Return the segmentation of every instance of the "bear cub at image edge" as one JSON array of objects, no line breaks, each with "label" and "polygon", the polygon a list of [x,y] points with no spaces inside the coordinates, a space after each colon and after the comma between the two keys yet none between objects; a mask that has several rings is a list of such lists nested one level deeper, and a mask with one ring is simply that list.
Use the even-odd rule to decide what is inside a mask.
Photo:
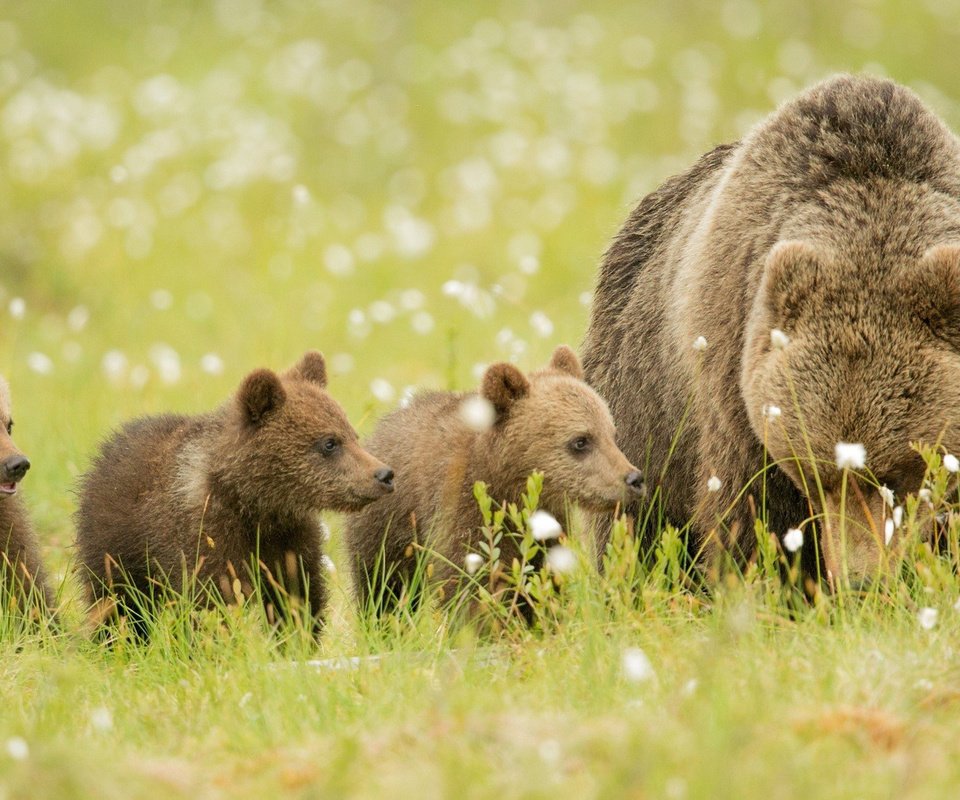
[{"label": "bear cub at image edge", "polygon": [[[410,582],[416,561],[414,542],[425,546],[437,555],[432,560],[436,582],[456,582],[462,574],[465,555],[478,551],[482,518],[472,490],[476,481],[484,481],[494,502],[518,502],[531,472],[539,470],[544,474],[540,508],[563,520],[568,500],[591,510],[609,512],[642,490],[642,476],[616,446],[614,425],[605,403],[584,381],[579,359],[568,346],[557,347],[547,368],[526,376],[511,363],[493,363],[483,376],[479,399],[477,393],[427,392],[418,395],[407,405],[382,419],[366,445],[372,453],[394,465],[399,489],[389,499],[349,516],[345,532],[356,592],[363,608],[372,600],[379,613],[390,609]],[[501,543],[501,563],[510,564],[517,546],[505,538]],[[475,419],[477,401],[489,411],[489,420]]]},{"label": "bear cub at image edge", "polygon": [[0,534],[2,538],[3,577],[4,597],[9,593],[15,597],[19,608],[29,611],[32,605],[35,610],[53,611],[55,603],[40,557],[39,547],[25,508],[18,494],[19,483],[30,467],[30,462],[11,440],[13,425],[10,389],[6,381],[0,376]]},{"label": "bear cub at image edge", "polygon": [[312,630],[319,634],[326,602],[321,530],[316,513],[322,510],[353,511],[393,490],[393,472],[359,445],[357,436],[340,405],[326,393],[326,364],[320,352],[307,352],[299,363],[281,375],[262,368],[248,374],[234,397],[214,412],[193,416],[167,414],[133,420],[109,439],[80,483],[77,540],[82,576],[97,618],[107,616],[115,600],[121,613],[138,617],[140,604],[161,586],[183,592],[185,578],[216,589],[228,603],[237,601],[237,589],[247,598],[260,586],[268,616],[272,620],[289,608],[291,599],[308,602]]}]

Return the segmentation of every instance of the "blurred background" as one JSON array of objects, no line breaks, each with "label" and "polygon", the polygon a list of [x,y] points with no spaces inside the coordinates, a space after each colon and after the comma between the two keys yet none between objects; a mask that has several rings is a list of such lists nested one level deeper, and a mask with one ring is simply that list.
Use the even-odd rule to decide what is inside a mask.
[{"label": "blurred background", "polygon": [[585,329],[596,263],[636,200],[718,142],[735,139],[780,102],[839,69],[888,75],[916,89],[954,128],[958,126],[960,3],[955,0],[590,2],[371,2],[367,0],[138,0],[5,0],[0,7],[0,369],[13,384],[17,440],[34,461],[26,492],[46,546],[60,553],[72,538],[70,487],[107,431],[129,416],[166,410],[191,412],[214,407],[257,365],[284,368],[309,347],[323,350],[332,370],[331,390],[363,433],[414,386],[472,388],[485,363],[506,358],[535,369],[559,341],[578,346]]}]

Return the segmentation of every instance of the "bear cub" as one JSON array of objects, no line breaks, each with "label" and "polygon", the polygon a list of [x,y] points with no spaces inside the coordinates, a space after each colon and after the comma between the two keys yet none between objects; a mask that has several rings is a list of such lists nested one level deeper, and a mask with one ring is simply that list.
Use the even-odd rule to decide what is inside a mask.
[{"label": "bear cub", "polygon": [[95,618],[104,619],[115,609],[130,617],[136,631],[145,635],[144,605],[167,589],[182,593],[195,580],[200,590],[218,590],[226,602],[234,602],[259,591],[269,619],[275,621],[300,602],[306,602],[309,628],[318,635],[326,603],[321,530],[316,513],[322,510],[353,511],[393,491],[393,470],[362,448],[343,410],[328,394],[325,360],[319,352],[307,352],[299,363],[281,375],[259,368],[247,376],[234,397],[214,412],[196,416],[168,414],[132,420],[107,441],[80,484],[80,501],[76,519],[79,560]]},{"label": "bear cub", "polygon": [[[614,424],[605,402],[584,381],[579,359],[568,346],[557,347],[547,368],[526,376],[510,363],[495,363],[486,370],[479,393],[428,392],[418,395],[407,406],[383,418],[367,444],[371,452],[395,466],[399,490],[388,499],[348,517],[345,534],[357,596],[362,607],[373,607],[378,614],[391,610],[410,585],[417,562],[415,543],[431,552],[432,575],[435,581],[455,584],[463,574],[465,556],[478,552],[483,520],[472,490],[476,481],[484,481],[495,503],[518,502],[531,472],[538,470],[545,474],[539,507],[562,520],[568,500],[594,511],[611,511],[642,491],[642,476],[616,446]],[[518,554],[516,544],[505,536],[501,543],[501,564],[509,564]],[[477,406],[489,412],[489,419],[477,421]]]},{"label": "bear cub", "polygon": [[19,484],[30,467],[29,459],[16,447],[11,437],[13,426],[10,389],[6,381],[0,376],[0,528],[2,559],[4,608],[12,605],[31,616],[39,612],[53,612],[55,603],[40,557],[39,546],[18,491]]}]

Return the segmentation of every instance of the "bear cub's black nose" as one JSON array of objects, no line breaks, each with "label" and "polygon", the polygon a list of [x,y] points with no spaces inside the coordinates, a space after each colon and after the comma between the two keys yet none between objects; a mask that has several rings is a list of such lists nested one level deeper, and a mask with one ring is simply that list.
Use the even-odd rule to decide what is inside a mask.
[{"label": "bear cub's black nose", "polygon": [[22,478],[30,467],[30,462],[24,455],[16,455],[6,459],[3,463],[4,473],[8,480],[16,482]]},{"label": "bear cub's black nose", "polygon": [[377,470],[374,474],[375,479],[382,485],[387,488],[393,489],[393,482],[394,474],[393,470],[387,467],[385,467]]},{"label": "bear cub's black nose", "polygon": [[641,472],[637,470],[632,470],[626,474],[624,479],[626,484],[633,492],[640,493],[644,492],[643,476]]}]

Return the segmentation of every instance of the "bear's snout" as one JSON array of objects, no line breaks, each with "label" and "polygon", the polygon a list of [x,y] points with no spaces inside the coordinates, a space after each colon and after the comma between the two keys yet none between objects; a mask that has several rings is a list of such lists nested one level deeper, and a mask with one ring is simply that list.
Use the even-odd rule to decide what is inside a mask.
[{"label": "bear's snout", "polygon": [[30,467],[30,462],[23,454],[18,454],[9,457],[3,461],[3,472],[5,480],[11,482],[16,482],[22,479]]},{"label": "bear's snout", "polygon": [[394,471],[388,467],[384,467],[374,471],[374,477],[378,484],[387,492],[392,492],[394,489],[394,485],[393,481],[394,477]]},{"label": "bear's snout", "polygon": [[644,478],[642,473],[638,470],[631,470],[625,475],[624,480],[625,483],[631,492],[638,495],[644,495],[645,491]]}]

